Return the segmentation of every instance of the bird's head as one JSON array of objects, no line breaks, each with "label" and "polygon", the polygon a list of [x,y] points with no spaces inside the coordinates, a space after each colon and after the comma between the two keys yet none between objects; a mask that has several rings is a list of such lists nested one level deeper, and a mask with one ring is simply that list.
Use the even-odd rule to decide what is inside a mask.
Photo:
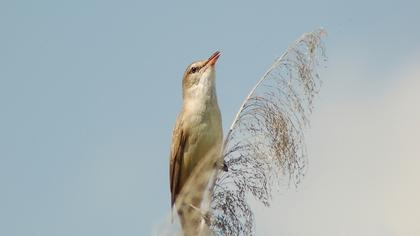
[{"label": "bird's head", "polygon": [[211,55],[208,59],[194,62],[188,66],[184,73],[182,85],[183,85],[183,97],[190,96],[196,96],[197,93],[210,92],[214,89],[215,81],[215,65],[221,53],[217,51]]}]

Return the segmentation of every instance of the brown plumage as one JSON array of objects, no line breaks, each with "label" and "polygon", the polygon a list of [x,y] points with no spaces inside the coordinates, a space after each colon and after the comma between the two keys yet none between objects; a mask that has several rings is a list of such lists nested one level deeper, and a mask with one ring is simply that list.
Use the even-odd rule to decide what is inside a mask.
[{"label": "brown plumage", "polygon": [[184,148],[186,143],[186,133],[183,132],[181,119],[177,119],[175,127],[173,131],[172,140],[171,150],[170,165],[170,179],[171,201],[171,206],[173,206],[182,186],[185,184],[185,178],[181,179],[181,173],[180,173],[182,165]]}]

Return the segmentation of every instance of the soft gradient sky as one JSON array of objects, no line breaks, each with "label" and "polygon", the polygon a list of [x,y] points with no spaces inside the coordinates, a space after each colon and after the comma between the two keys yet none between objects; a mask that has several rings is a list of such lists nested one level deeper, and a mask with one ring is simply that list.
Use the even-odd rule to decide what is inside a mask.
[{"label": "soft gradient sky", "polygon": [[275,58],[301,34],[323,25],[329,33],[326,43],[329,59],[327,68],[322,71],[324,85],[316,106],[312,126],[308,133],[309,172],[298,190],[283,190],[275,198],[272,208],[266,209],[255,203],[257,215],[257,235],[417,235],[420,231],[417,221],[420,217],[420,149],[418,144],[420,129],[419,91],[420,87],[420,1],[414,1],[235,1],[92,1],[17,1],[1,0],[0,8],[0,235],[62,236],[73,235],[149,235],[166,217],[170,207],[168,175],[168,158],[172,127],[181,104],[181,79],[184,69],[191,61],[208,57],[215,49],[223,52],[218,65],[218,94],[225,128],[229,125],[243,98]]}]

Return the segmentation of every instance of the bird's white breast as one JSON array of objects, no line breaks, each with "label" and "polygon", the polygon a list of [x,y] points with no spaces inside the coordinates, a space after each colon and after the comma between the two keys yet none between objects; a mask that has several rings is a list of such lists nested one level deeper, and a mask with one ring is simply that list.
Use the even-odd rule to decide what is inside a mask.
[{"label": "bird's white breast", "polygon": [[186,152],[185,161],[188,162],[191,169],[203,158],[211,152],[219,153],[220,152],[223,134],[222,133],[221,114],[216,100],[206,102],[205,99],[194,99],[185,104],[187,106],[185,110],[184,123],[185,127],[188,132],[188,143]]}]

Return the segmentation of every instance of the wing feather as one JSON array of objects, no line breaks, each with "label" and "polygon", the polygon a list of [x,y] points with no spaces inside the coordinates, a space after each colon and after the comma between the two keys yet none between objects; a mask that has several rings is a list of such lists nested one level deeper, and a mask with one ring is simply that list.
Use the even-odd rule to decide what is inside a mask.
[{"label": "wing feather", "polygon": [[178,195],[181,189],[180,182],[183,159],[184,148],[186,143],[186,135],[182,127],[182,121],[179,115],[174,129],[173,131],[172,142],[170,156],[170,181],[171,203],[172,208]]}]

